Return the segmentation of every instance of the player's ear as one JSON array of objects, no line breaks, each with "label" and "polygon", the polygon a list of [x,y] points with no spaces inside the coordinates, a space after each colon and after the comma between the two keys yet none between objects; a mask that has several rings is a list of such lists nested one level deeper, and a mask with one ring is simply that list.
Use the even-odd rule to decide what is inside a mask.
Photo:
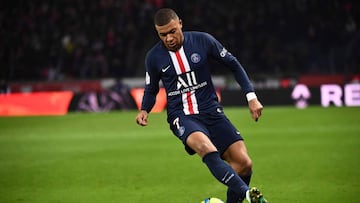
[{"label": "player's ear", "polygon": [[180,28],[182,28],[182,20],[180,18],[179,21]]}]

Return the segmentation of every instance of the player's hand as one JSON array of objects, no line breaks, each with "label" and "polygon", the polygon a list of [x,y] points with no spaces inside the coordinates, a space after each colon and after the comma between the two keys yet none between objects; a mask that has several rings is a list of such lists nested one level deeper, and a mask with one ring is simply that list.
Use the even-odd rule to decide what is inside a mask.
[{"label": "player's hand", "polygon": [[148,124],[147,120],[148,116],[148,114],[145,110],[141,110],[136,117],[136,120],[137,124],[138,124],[142,126],[146,126]]},{"label": "player's hand", "polygon": [[250,112],[251,115],[253,119],[257,122],[260,117],[262,113],[263,107],[261,103],[259,102],[257,98],[255,98],[251,100],[248,103],[248,104]]}]

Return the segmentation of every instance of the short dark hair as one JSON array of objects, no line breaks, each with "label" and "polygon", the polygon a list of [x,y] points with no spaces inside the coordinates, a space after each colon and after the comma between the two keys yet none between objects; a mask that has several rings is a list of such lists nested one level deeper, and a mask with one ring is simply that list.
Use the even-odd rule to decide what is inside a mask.
[{"label": "short dark hair", "polygon": [[179,18],[175,11],[169,8],[161,8],[163,9],[159,9],[155,14],[154,19],[154,24],[160,26],[166,25],[167,24],[173,19],[179,19]]}]

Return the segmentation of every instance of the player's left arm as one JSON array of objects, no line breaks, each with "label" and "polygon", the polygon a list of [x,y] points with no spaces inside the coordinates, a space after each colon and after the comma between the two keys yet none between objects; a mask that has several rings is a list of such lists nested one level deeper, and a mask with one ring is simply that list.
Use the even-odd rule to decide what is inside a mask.
[{"label": "player's left arm", "polygon": [[223,47],[222,44],[210,35],[209,34],[209,38],[211,46],[210,52],[213,57],[219,62],[229,68],[233,73],[236,80],[241,87],[246,96],[248,103],[249,110],[252,117],[257,122],[262,113],[263,107],[256,95],[255,91],[247,74],[245,70],[235,56],[234,56]]},{"label": "player's left arm", "polygon": [[[251,117],[252,115],[253,120],[257,122],[260,117],[262,114],[263,106],[257,98],[256,97],[249,100],[248,101],[248,106],[250,111]],[[248,100],[249,99],[249,95],[253,94],[252,93],[248,93],[247,96]]]}]

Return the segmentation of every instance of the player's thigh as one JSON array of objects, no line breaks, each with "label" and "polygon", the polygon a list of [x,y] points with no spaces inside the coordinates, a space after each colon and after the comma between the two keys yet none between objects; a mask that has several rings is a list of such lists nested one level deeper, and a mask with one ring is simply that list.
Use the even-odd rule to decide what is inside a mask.
[{"label": "player's thigh", "polygon": [[170,127],[174,135],[176,135],[183,143],[187,152],[191,155],[196,153],[203,157],[207,152],[216,151],[215,146],[211,142],[208,136],[209,132],[206,127],[201,121],[201,120],[197,115],[193,116],[186,116],[180,115],[173,119],[170,123]]},{"label": "player's thigh", "polygon": [[251,169],[252,167],[252,163],[251,159],[248,154],[247,149],[243,140],[238,140],[240,141],[235,142],[229,146],[227,150],[224,152],[222,156],[232,167],[236,171],[240,174],[244,174],[248,173]]},{"label": "player's thigh", "polygon": [[243,140],[242,136],[241,136],[239,131],[236,128],[225,115],[216,115],[209,126],[210,136],[210,138],[219,151],[221,155],[234,143],[235,143],[240,140]]},{"label": "player's thigh", "polygon": [[207,135],[206,136],[203,132],[197,131],[193,132],[187,137],[186,144],[197,153],[200,157],[204,157],[207,154],[211,152],[217,151],[216,147],[214,145],[210,140]]}]

